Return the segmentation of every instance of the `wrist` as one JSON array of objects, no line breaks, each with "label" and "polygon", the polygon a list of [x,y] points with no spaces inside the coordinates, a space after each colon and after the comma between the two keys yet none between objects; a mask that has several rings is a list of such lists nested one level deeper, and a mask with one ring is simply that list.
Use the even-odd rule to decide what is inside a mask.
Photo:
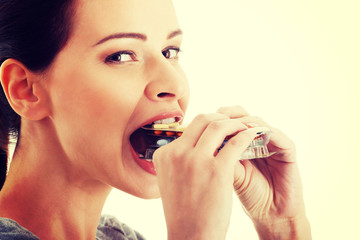
[{"label": "wrist", "polygon": [[227,227],[213,226],[209,226],[206,221],[198,224],[186,224],[188,223],[176,224],[171,226],[167,225],[167,239],[170,240],[221,240],[221,239],[225,240],[226,238]]},{"label": "wrist", "polygon": [[294,217],[292,218],[270,219],[255,222],[255,227],[260,239],[273,240],[283,240],[287,239],[296,240],[312,240],[310,226],[309,222],[306,217]]}]

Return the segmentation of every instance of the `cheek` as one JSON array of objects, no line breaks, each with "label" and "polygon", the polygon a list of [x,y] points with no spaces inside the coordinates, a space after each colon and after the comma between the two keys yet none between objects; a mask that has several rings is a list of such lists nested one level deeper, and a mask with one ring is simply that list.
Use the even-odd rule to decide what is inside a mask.
[{"label": "cheek", "polygon": [[183,76],[184,83],[183,81],[184,91],[183,96],[180,98],[179,103],[181,108],[181,110],[182,108],[185,113],[188,106],[190,97],[190,86],[187,78],[186,75],[183,70],[179,65],[177,69],[179,73],[179,74]]},{"label": "cheek", "polygon": [[[52,93],[53,109],[53,117],[55,126],[58,131],[59,138],[64,148],[68,151],[68,155],[78,154],[82,155],[87,154],[91,154],[92,150],[106,154],[105,150],[120,151],[124,132],[134,108],[141,97],[141,86],[136,86],[136,81],[123,81],[109,77],[105,77],[102,73],[82,75],[73,73],[71,79],[65,77],[58,81]],[[110,152],[113,154],[120,154],[120,152]],[[101,79],[94,77],[101,75]]]}]

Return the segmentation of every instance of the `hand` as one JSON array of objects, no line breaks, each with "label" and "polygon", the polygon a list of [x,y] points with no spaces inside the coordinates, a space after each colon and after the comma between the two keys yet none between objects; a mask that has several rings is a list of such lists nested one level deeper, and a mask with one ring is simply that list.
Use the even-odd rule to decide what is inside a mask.
[{"label": "hand", "polygon": [[234,188],[246,211],[253,221],[261,239],[311,239],[310,228],[305,213],[300,176],[296,160],[295,146],[290,139],[277,129],[270,126],[260,118],[251,116],[241,107],[227,107],[219,110],[218,112],[227,116],[232,119],[238,119],[248,126],[259,126],[268,127],[272,132],[270,141],[268,145],[269,152],[275,152],[277,153],[265,159],[244,160],[238,161],[235,168],[234,183]]},{"label": "hand", "polygon": [[[217,239],[224,239],[228,228],[232,204],[233,180],[234,167],[242,153],[254,138],[259,129],[248,129],[240,119],[231,119],[223,114],[209,114],[196,117],[180,138],[158,149],[153,156],[155,166],[168,229],[168,239]],[[226,136],[237,133],[225,146],[220,152],[217,151]]]}]

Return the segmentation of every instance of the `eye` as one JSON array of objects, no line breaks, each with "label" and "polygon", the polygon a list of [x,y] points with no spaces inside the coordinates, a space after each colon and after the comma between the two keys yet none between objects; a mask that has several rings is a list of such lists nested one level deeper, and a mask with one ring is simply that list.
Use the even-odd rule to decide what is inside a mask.
[{"label": "eye", "polygon": [[166,48],[166,49],[162,51],[163,56],[168,59],[177,59],[180,51],[181,51],[180,48],[176,47],[170,47]]},{"label": "eye", "polygon": [[106,63],[114,63],[121,64],[123,63],[137,61],[135,53],[130,51],[121,51],[116,53],[115,53],[108,56],[105,60]]}]

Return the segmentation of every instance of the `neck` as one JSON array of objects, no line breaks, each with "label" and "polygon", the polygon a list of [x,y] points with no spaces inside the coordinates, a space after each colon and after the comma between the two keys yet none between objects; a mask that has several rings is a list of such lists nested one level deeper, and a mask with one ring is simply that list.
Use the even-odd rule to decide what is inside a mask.
[{"label": "neck", "polygon": [[0,195],[0,217],[4,217],[12,219],[36,235],[41,239],[94,239],[96,234],[97,225],[101,214],[104,203],[111,189],[108,185],[92,179],[81,173],[73,171],[64,154],[60,151],[50,147],[55,145],[47,140],[46,144],[41,144],[32,138],[32,143],[27,142],[26,144],[19,143],[15,154],[11,163],[11,167],[5,184]]}]

